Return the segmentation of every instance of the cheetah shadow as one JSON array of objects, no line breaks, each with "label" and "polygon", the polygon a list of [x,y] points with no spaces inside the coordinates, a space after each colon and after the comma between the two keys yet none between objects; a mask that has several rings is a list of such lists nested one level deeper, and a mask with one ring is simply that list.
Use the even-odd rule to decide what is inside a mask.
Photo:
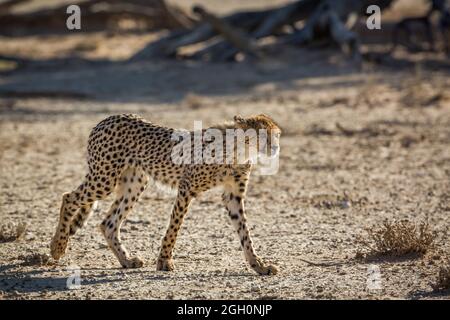
[{"label": "cheetah shadow", "polygon": [[435,290],[428,290],[430,291],[424,290],[419,290],[417,291],[413,291],[408,294],[408,298],[413,300],[428,299],[434,298],[437,299],[446,299],[450,298],[450,290],[441,290],[443,291]]},{"label": "cheetah shadow", "polygon": [[155,273],[154,272],[144,277],[144,279],[148,281],[157,281],[174,280],[178,280],[182,281],[188,279],[192,281],[207,280],[212,280],[221,278],[228,279],[234,278],[239,279],[246,280],[249,278],[260,278],[261,276],[253,272],[250,271],[246,272],[241,272],[219,273],[214,272],[210,273],[197,273],[197,272],[177,274],[178,273],[168,273],[164,272],[164,273],[159,272]]},{"label": "cheetah shadow", "polygon": [[[70,271],[67,271],[67,275],[61,276],[61,269],[53,270],[43,269],[24,272],[20,271],[6,272],[8,270],[23,266],[21,264],[15,264],[11,265],[0,266],[0,291],[8,293],[15,292],[19,294],[24,293],[40,293],[44,291],[53,292],[61,292],[65,291],[70,292],[69,286],[73,283],[71,276]],[[87,269],[83,268],[82,271],[103,271],[99,273],[91,274],[87,277],[81,274],[80,283],[82,287],[98,285],[109,283],[115,283],[127,281],[127,277],[118,277],[121,268],[101,269]],[[105,273],[105,271],[118,271],[113,273]],[[141,273],[144,271],[137,271],[133,273]]]},{"label": "cheetah shadow", "polygon": [[[0,292],[4,292],[8,295],[20,296],[20,294],[27,294],[49,292],[69,292],[73,291],[68,287],[74,282],[70,279],[71,273],[60,268],[52,270],[40,267],[37,269],[29,271],[21,271],[22,263],[13,264],[0,266]],[[126,270],[119,267],[111,268],[81,268],[80,284],[82,288],[87,288],[91,286],[102,285],[110,283],[118,286],[130,280],[127,276],[137,276],[139,281],[161,282],[177,280],[186,280],[186,276],[193,281],[198,281],[201,279],[205,281],[221,278],[234,278],[242,280],[259,276],[249,271],[239,272],[217,273],[211,273],[201,274],[197,273],[181,274],[152,271],[145,269],[130,269]],[[88,272],[88,275],[83,275],[83,272]],[[62,271],[65,275],[60,275]]]}]

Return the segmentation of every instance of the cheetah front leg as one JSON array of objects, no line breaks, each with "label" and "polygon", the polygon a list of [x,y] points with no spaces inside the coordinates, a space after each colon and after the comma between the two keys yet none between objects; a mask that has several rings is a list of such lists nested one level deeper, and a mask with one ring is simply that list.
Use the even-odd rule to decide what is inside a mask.
[{"label": "cheetah front leg", "polygon": [[235,185],[225,186],[225,191],[223,195],[223,200],[229,216],[235,229],[239,236],[241,246],[244,252],[246,260],[250,264],[251,268],[261,275],[272,275],[277,274],[278,270],[275,266],[263,262],[260,257],[257,256],[253,247],[253,243],[246,222],[246,218],[244,206],[245,191],[247,183],[247,179],[241,181],[237,181]]},{"label": "cheetah front leg", "polygon": [[166,271],[172,271],[174,268],[172,256],[178,232],[184,219],[184,217],[188,210],[189,206],[193,199],[193,196],[190,191],[188,186],[180,183],[180,186],[177,197],[172,212],[169,225],[165,235],[162,241],[161,247],[157,264],[157,270]]}]

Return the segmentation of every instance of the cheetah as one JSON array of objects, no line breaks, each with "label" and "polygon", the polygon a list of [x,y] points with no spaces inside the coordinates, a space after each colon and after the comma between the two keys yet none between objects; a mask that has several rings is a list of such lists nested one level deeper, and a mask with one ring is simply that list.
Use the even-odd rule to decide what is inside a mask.
[{"label": "cheetah", "polygon": [[[175,162],[173,156],[175,148],[181,144],[180,139],[173,139],[176,135],[198,134],[198,130],[190,131],[170,128],[154,124],[136,115],[125,114],[111,116],[98,123],[92,130],[88,140],[87,155],[88,171],[83,182],[73,191],[63,194],[58,224],[50,246],[52,257],[58,261],[65,253],[69,240],[85,223],[91,212],[94,203],[114,193],[115,199],[99,227],[109,246],[123,268],[138,268],[144,265],[142,259],[136,256],[132,257],[121,242],[120,227],[146,188],[150,179],[173,188],[177,194],[166,233],[162,240],[156,270],[169,271],[175,270],[172,255],[180,227],[192,201],[203,192],[215,187],[223,187],[222,199],[225,209],[240,239],[240,244],[247,262],[254,271],[261,275],[272,275],[278,272],[277,267],[262,260],[255,252],[247,223],[244,205],[248,183],[254,160],[250,159],[249,150],[251,138],[246,135],[243,146],[238,144],[227,151],[232,153],[231,161],[217,161],[213,163],[195,163]],[[268,133],[264,139],[258,138],[256,144],[260,153],[272,157],[279,155],[281,129],[269,116],[262,114],[249,117],[234,116],[234,120],[210,128],[224,132],[228,130],[264,130]],[[206,130],[201,130],[200,151],[204,151],[209,142],[204,137]],[[244,154],[243,161],[238,161],[237,153]],[[193,146],[191,153],[198,152],[199,147]],[[227,147],[228,142],[224,141],[222,146]]]}]

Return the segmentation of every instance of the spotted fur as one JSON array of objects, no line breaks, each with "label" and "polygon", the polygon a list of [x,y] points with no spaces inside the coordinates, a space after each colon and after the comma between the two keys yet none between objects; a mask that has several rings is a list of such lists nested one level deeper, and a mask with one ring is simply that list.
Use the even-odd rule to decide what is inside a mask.
[{"label": "spotted fur", "polygon": [[[232,223],[239,236],[241,245],[248,263],[259,274],[277,274],[277,267],[265,263],[256,255],[245,215],[244,202],[252,166],[251,162],[224,164],[176,164],[172,159],[172,150],[179,142],[172,138],[177,131],[171,128],[156,125],[135,115],[116,115],[107,118],[99,123],[91,132],[88,142],[88,172],[84,181],[73,191],[63,195],[58,226],[51,244],[51,253],[54,259],[59,260],[65,253],[70,236],[74,235],[84,224],[91,212],[91,208],[95,201],[102,200],[114,193],[115,199],[100,227],[110,248],[124,268],[135,268],[143,266],[143,261],[138,257],[132,257],[122,243],[120,236],[120,227],[147,186],[150,178],[177,190],[177,195],[166,233],[162,240],[157,266],[157,270],[165,270],[169,271],[174,269],[172,256],[177,236],[184,218],[193,199],[203,192],[217,186],[223,186],[223,202]],[[252,129],[266,129],[271,133],[275,133],[276,141],[267,138],[268,154],[275,148],[278,148],[280,129],[272,119],[264,114],[247,118],[236,116],[233,122],[215,126],[219,131],[231,128]]]}]

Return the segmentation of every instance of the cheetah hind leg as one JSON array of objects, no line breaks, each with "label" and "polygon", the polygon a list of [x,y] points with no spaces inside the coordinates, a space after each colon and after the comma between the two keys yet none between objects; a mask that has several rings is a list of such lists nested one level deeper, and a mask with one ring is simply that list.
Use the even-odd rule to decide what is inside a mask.
[{"label": "cheetah hind leg", "polygon": [[122,224],[138,200],[141,194],[146,188],[148,181],[148,176],[141,170],[137,168],[132,169],[130,168],[123,172],[116,188],[116,199],[112,205],[105,219],[100,226],[100,228],[110,248],[121,264],[125,268],[141,268],[144,264],[142,259],[136,256],[133,258],[123,244],[120,235],[120,229]]},{"label": "cheetah hind leg", "polygon": [[74,217],[70,225],[70,230],[69,235],[71,236],[75,235],[77,231],[83,227],[86,223],[87,220],[96,206],[97,202],[94,202],[94,203],[83,206],[80,209]]},{"label": "cheetah hind leg", "polygon": [[52,257],[56,260],[58,260],[65,254],[69,238],[70,224],[73,216],[78,208],[72,203],[73,193],[68,192],[68,193],[63,194],[60,212],[59,222],[55,233],[50,245],[50,249]]},{"label": "cheetah hind leg", "polygon": [[[58,225],[55,233],[50,245],[51,256],[56,260],[58,260],[65,254],[71,232],[75,232],[75,228],[71,228],[71,226],[79,221],[81,225],[88,217],[92,207],[92,204],[96,201],[104,199],[112,192],[109,187],[107,188],[94,187],[93,173],[88,173],[83,183],[78,186],[74,191],[63,194]],[[117,181],[111,177],[108,181],[110,186],[115,186]],[[92,191],[86,192],[86,191],[88,187]],[[78,215],[82,215],[79,218]]]}]

